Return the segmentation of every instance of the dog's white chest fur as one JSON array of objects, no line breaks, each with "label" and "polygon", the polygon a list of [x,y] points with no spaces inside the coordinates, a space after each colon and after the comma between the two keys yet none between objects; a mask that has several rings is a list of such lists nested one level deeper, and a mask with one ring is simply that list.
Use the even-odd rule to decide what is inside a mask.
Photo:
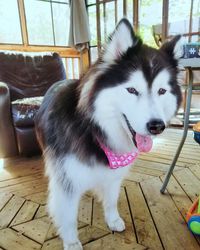
[{"label": "dog's white chest fur", "polygon": [[[98,196],[99,200],[102,200],[103,203],[105,219],[108,225],[111,230],[120,232],[125,229],[125,225],[117,210],[117,203],[121,182],[131,166],[115,169],[111,169],[107,166],[87,166],[80,162],[75,155],[69,155],[64,159],[62,159],[62,175],[60,175],[59,170],[56,174],[56,169],[61,162],[57,161],[46,155],[46,172],[49,177],[49,196],[48,209],[50,214],[53,218],[58,229],[59,233],[64,241],[64,246],[66,250],[72,249],[73,250],[81,250],[82,246],[78,240],[77,223],[78,205],[82,194],[89,190],[94,191]],[[58,178],[62,179],[62,177],[65,179],[66,183],[59,184],[60,182]],[[65,187],[70,190],[66,191],[65,192]]]},{"label": "dog's white chest fur", "polygon": [[[62,159],[62,163],[63,167],[62,170],[62,174],[67,176],[68,182],[70,183],[72,190],[75,186],[77,189],[72,191],[83,193],[89,190],[99,190],[98,194],[102,188],[109,187],[110,184],[116,182],[120,182],[125,176],[130,168],[130,166],[122,167],[115,169],[110,169],[108,166],[96,164],[93,166],[88,166],[77,159],[76,155],[68,155],[66,158]],[[55,171],[52,169],[56,169],[55,162],[53,159],[47,157],[46,171],[48,176],[50,177],[50,180],[55,177]]]}]

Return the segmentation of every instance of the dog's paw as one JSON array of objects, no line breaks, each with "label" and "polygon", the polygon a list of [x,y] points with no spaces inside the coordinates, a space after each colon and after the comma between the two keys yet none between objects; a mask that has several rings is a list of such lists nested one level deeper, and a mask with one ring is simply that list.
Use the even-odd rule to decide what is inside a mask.
[{"label": "dog's paw", "polygon": [[108,223],[108,228],[109,226],[110,230],[114,231],[121,232],[125,230],[125,224],[122,218],[121,217],[117,218],[117,219],[113,221]]},{"label": "dog's paw", "polygon": [[64,250],[83,250],[83,248],[80,241],[70,244],[65,244],[64,246]]}]

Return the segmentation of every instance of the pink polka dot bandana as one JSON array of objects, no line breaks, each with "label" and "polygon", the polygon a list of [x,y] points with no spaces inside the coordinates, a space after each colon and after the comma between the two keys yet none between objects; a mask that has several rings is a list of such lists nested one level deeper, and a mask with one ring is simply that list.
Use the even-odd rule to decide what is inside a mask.
[{"label": "pink polka dot bandana", "polygon": [[109,167],[112,169],[116,169],[120,167],[124,167],[129,165],[135,161],[135,160],[138,156],[140,152],[148,152],[151,150],[152,146],[152,140],[150,136],[143,136],[136,134],[136,137],[135,137],[137,144],[137,149],[135,149],[131,152],[120,154],[115,153],[108,148],[104,145],[100,143],[100,145],[102,149],[106,155],[109,162]]},{"label": "pink polka dot bandana", "polygon": [[124,167],[131,164],[137,157],[138,156],[138,152],[135,151],[135,150],[132,152],[121,154],[117,154],[113,152],[109,149],[103,145],[101,143],[101,147],[105,153],[107,157],[109,162],[109,166],[111,169],[115,169],[120,167]]}]

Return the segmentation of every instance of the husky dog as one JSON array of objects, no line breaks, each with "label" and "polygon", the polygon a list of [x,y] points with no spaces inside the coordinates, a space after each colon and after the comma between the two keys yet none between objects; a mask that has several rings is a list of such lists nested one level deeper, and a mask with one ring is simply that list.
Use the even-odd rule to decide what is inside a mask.
[{"label": "husky dog", "polygon": [[178,70],[178,60],[181,56],[179,46],[180,35],[166,43],[158,50],[143,44],[141,39],[136,36],[130,23],[125,19],[121,19],[110,38],[100,58],[80,80],[63,81],[55,84],[47,92],[36,118],[36,124],[37,136],[43,151],[45,161],[46,171],[49,178],[49,189],[48,208],[64,244],[66,250],[78,250],[82,249],[77,230],[77,216],[80,197],[88,190],[94,190],[100,197],[102,201],[106,223],[111,230],[120,232],[125,230],[125,223],[118,213],[117,204],[121,183],[129,168],[140,152],[149,151],[152,145],[151,135],[156,135],[162,132],[169,121],[176,112],[181,102],[181,91],[177,80]]}]

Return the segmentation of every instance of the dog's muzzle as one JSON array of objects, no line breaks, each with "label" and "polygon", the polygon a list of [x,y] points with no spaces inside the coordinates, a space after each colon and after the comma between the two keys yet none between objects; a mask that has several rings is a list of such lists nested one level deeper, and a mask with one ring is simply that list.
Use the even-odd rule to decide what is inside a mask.
[{"label": "dog's muzzle", "polygon": [[152,141],[151,136],[147,135],[146,136],[144,135],[138,134],[132,127],[130,123],[125,114],[123,114],[124,117],[128,128],[130,132],[132,135],[132,139],[134,143],[136,148],[137,148],[139,152],[149,152],[151,150],[153,142],[152,144]]},{"label": "dog's muzzle", "polygon": [[165,129],[165,125],[163,121],[159,119],[154,119],[150,120],[147,124],[147,130],[153,135],[161,134],[164,130]]}]

